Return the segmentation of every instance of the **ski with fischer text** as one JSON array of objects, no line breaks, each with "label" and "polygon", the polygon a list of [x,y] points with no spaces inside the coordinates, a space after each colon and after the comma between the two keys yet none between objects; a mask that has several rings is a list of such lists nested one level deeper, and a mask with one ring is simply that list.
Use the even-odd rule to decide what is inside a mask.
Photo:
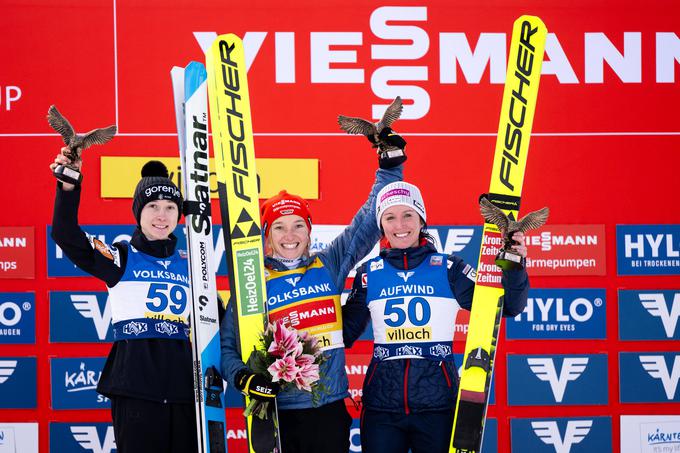
[{"label": "ski with fischer text", "polygon": [[[247,364],[253,350],[259,345],[258,338],[264,329],[267,316],[263,242],[259,210],[259,200],[249,96],[243,41],[235,35],[227,34],[217,37],[206,54],[207,64],[209,98],[218,189],[231,293],[241,357]],[[276,406],[273,402],[273,412],[265,421],[253,415],[246,418],[249,453],[281,453]],[[250,399],[246,396],[246,407]]]},{"label": "ski with fischer text", "polygon": [[[512,218],[517,219],[540,77],[547,31],[542,21],[535,16],[521,16],[514,23],[508,61],[508,65],[488,199]],[[501,317],[504,292],[501,283],[502,272],[495,264],[494,259],[504,241],[496,225],[485,223],[484,227],[473,300],[453,428],[450,452],[462,453],[481,452],[483,432]]]}]

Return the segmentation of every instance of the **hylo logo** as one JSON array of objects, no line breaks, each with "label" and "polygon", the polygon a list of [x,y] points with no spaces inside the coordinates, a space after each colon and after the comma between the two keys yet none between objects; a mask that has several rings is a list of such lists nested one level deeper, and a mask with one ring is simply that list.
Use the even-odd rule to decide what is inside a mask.
[{"label": "hylo logo", "polygon": [[565,432],[564,439],[562,439],[556,421],[536,421],[531,423],[534,432],[545,444],[555,446],[555,453],[569,453],[572,445],[580,443],[589,433],[593,423],[593,420],[569,420]]},{"label": "hylo logo", "polygon": [[556,402],[561,402],[563,398],[566,388],[567,382],[577,380],[585,370],[589,360],[587,357],[565,357],[558,377],[554,363],[552,358],[528,358],[527,361],[530,368],[537,378],[550,384],[551,389]]},{"label": "hylo logo", "polygon": [[7,301],[0,304],[0,325],[7,327],[12,327],[18,324],[21,320],[22,315],[21,311],[22,307],[24,311],[29,311],[31,308],[31,304],[28,302],[24,302],[20,308],[16,302]]}]

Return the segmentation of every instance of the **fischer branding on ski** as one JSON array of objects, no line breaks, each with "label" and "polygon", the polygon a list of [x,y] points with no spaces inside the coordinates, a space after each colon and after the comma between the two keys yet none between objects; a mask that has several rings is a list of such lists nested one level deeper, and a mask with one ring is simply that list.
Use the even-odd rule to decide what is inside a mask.
[{"label": "fischer branding on ski", "polygon": [[[531,130],[534,116],[547,30],[542,21],[535,16],[521,16],[514,23],[504,92],[488,200],[516,219],[519,209]],[[495,257],[504,242],[496,225],[485,223],[484,227],[474,295],[454,421],[450,451],[460,453],[480,452],[498,334],[501,320],[503,289],[501,283],[502,272],[494,263]]]},{"label": "fischer branding on ski", "polygon": [[199,453],[226,453],[226,426],[223,399],[223,382],[219,372],[221,355],[220,351],[219,316],[213,255],[213,245],[210,203],[206,73],[203,64],[192,62],[185,68],[174,67],[171,72],[174,96],[182,175],[182,189],[185,199],[184,212],[185,216],[189,265],[192,345],[198,443]]},{"label": "fischer branding on ski", "polygon": [[[264,273],[264,257],[259,210],[258,191],[252,126],[244,49],[241,39],[232,34],[218,36],[207,53],[208,84],[215,159],[217,170],[217,180],[231,292],[233,299],[241,358],[247,363],[251,353],[258,344],[258,337],[264,328],[266,317],[266,283]],[[246,421],[249,451],[256,453],[281,452],[276,411],[266,422],[250,415]],[[246,407],[250,400],[246,396]]]}]

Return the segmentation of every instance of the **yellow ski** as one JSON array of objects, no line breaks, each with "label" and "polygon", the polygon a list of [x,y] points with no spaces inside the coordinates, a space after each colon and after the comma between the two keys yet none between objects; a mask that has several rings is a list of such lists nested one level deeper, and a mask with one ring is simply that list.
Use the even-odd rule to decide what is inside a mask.
[{"label": "yellow ski", "polygon": [[[542,21],[535,16],[521,16],[514,23],[505,85],[489,193],[489,200],[510,215],[517,219],[537,96],[547,31]],[[502,272],[493,261],[503,241],[497,226],[485,223],[477,272],[477,276],[454,421],[450,452],[462,453],[481,452],[482,438],[501,316],[504,292],[501,283]]]},{"label": "yellow ski", "polygon": [[[234,34],[225,34],[217,38],[206,55],[207,59],[208,88],[218,188],[231,292],[235,306],[235,324],[240,342],[240,351],[243,361],[247,362],[251,353],[258,344],[258,335],[263,331],[266,318],[266,288],[263,263],[264,255],[259,212],[258,191],[252,125],[243,41]],[[249,452],[256,453],[281,452],[275,411],[273,416],[264,421],[251,416],[246,419]],[[249,402],[246,396],[246,407]]]}]

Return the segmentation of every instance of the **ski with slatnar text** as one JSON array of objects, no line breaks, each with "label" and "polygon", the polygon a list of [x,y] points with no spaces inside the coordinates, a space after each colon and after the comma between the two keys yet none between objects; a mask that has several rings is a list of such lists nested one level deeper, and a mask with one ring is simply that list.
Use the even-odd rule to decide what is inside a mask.
[{"label": "ski with slatnar text", "polygon": [[225,409],[223,397],[223,381],[219,373],[221,356],[220,351],[219,316],[213,248],[209,178],[209,163],[206,71],[202,63],[192,62],[185,68],[174,67],[171,72],[173,86],[181,165],[181,185],[185,200],[184,207],[189,265],[191,312],[190,318],[197,428],[198,453],[227,453],[226,436]]},{"label": "ski with slatnar text", "polygon": [[[513,219],[517,219],[540,77],[547,31],[542,21],[535,16],[521,16],[514,23],[505,85],[488,199]],[[453,428],[450,452],[462,453],[481,452],[483,433],[503,304],[502,271],[495,265],[494,258],[502,245],[503,239],[496,225],[485,223],[484,227],[473,300]]]},{"label": "ski with slatnar text", "polygon": [[[240,351],[243,362],[248,363],[251,353],[259,345],[258,338],[264,329],[267,318],[266,290],[263,243],[259,211],[259,201],[248,85],[246,74],[245,54],[242,39],[232,34],[218,36],[206,54],[207,63],[209,98],[218,189],[231,293]],[[246,418],[249,453],[281,453],[276,406],[274,401],[273,412],[264,420],[252,415]],[[251,402],[246,395],[246,406]]]}]

